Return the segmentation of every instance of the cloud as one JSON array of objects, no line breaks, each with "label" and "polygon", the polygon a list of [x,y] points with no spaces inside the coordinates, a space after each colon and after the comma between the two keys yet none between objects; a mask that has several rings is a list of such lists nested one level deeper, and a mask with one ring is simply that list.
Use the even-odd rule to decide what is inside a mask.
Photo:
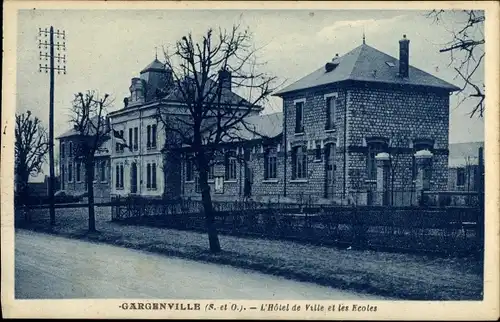
[{"label": "cloud", "polygon": [[357,28],[360,32],[363,30],[368,30],[372,33],[379,29],[383,26],[393,24],[398,21],[402,20],[406,15],[400,15],[389,18],[383,19],[374,19],[348,20],[340,20],[335,22],[331,25],[327,26],[323,28],[317,33],[317,37],[321,39],[327,39],[331,38],[334,34],[347,29],[353,29]]}]

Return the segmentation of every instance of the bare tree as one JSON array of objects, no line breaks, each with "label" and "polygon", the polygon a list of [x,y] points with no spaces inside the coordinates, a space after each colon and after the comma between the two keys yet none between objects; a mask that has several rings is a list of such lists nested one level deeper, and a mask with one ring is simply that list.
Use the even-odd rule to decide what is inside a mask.
[{"label": "bare tree", "polygon": [[449,30],[452,38],[444,44],[440,52],[450,54],[450,66],[453,65],[459,79],[463,82],[461,89],[457,93],[460,97],[458,105],[469,99],[475,104],[470,113],[471,117],[475,115],[482,117],[484,112],[485,87],[484,81],[476,77],[477,71],[484,68],[484,64],[485,52],[484,47],[485,41],[484,30],[485,12],[478,10],[463,10],[459,11],[453,10],[448,11],[442,10],[433,10],[426,15],[437,24],[446,25],[448,19],[455,25],[459,25],[458,30]]},{"label": "bare tree", "polygon": [[95,168],[94,167],[94,159],[95,153],[103,142],[108,138],[110,129],[105,119],[106,109],[112,102],[106,93],[102,99],[96,91],[87,91],[85,94],[81,93],[75,94],[72,106],[72,115],[71,122],[78,135],[78,141],[74,144],[75,156],[85,164],[85,181],[87,185],[88,196],[89,232],[96,232],[95,221],[94,196],[93,181]]},{"label": "bare tree", "polygon": [[[215,253],[221,250],[215,223],[215,216],[208,178],[209,167],[215,162],[219,162],[222,155],[222,146],[226,143],[238,141],[242,130],[253,131],[255,130],[244,121],[247,116],[257,114],[262,110],[262,104],[266,102],[269,95],[277,88],[273,84],[277,79],[264,73],[256,73],[256,68],[263,65],[257,63],[257,50],[252,44],[252,36],[248,29],[242,29],[240,25],[234,25],[231,29],[214,31],[210,28],[197,43],[191,33],[183,37],[169,50],[164,50],[166,63],[165,68],[172,72],[172,87],[169,93],[163,98],[165,102],[173,101],[182,103],[182,107],[173,113],[166,104],[159,108],[158,115],[167,136],[165,151],[182,147],[188,160],[192,160],[198,174],[203,206],[208,234],[210,251]],[[236,91],[247,98],[243,99]]]},{"label": "bare tree", "polygon": [[46,159],[46,155],[48,151],[48,135],[46,130],[41,123],[40,119],[32,115],[30,110],[23,114],[16,114],[15,139],[15,181],[17,194],[21,202],[25,201],[29,194],[28,183],[30,176],[36,176],[42,172],[42,166]]}]

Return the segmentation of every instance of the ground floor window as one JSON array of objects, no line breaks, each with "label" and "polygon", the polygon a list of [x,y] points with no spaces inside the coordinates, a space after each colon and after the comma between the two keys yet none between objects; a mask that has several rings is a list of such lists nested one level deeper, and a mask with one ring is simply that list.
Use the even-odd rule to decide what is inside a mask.
[{"label": "ground floor window", "polygon": [[118,189],[122,189],[124,188],[124,184],[123,179],[124,171],[123,164],[117,164],[116,167],[116,171],[115,176],[116,178],[115,183],[115,187]]},{"label": "ground floor window", "polygon": [[81,162],[76,162],[76,180],[77,182],[81,182]]},{"label": "ground floor window", "polygon": [[99,175],[99,162],[94,162],[94,177],[93,181],[96,182],[98,181]]},{"label": "ground floor window", "polygon": [[463,186],[465,185],[466,177],[465,172],[465,168],[461,167],[456,169],[457,171],[457,176],[456,183],[457,181],[457,186]]},{"label": "ground floor window", "polygon": [[101,161],[100,164],[100,178],[101,182],[105,182],[106,180],[106,161]]},{"label": "ground floor window", "polygon": [[146,166],[146,188],[149,189],[156,190],[157,188],[157,176],[156,171],[157,173],[156,163],[152,162],[154,163],[148,163]]},{"label": "ground floor window", "polygon": [[189,155],[186,159],[185,169],[186,175],[186,181],[193,181],[194,179],[193,175],[194,171],[194,166],[193,161]]},{"label": "ground floor window", "polygon": [[215,168],[214,164],[210,164],[212,165],[209,165],[208,174],[208,180],[214,180],[214,168]]},{"label": "ground floor window", "polygon": [[297,146],[299,147],[294,147],[292,151],[292,179],[307,179],[307,154],[306,149],[302,146]]},{"label": "ground floor window", "polygon": [[383,152],[387,152],[388,148],[388,140],[381,138],[368,138],[367,143],[368,148],[366,158],[366,164],[367,180],[376,180],[377,176],[376,158],[375,158],[377,154]]},{"label": "ground floor window", "polygon": [[277,177],[277,153],[275,148],[268,148],[265,153],[264,156],[264,178],[265,180],[270,179],[276,179]]},{"label": "ground floor window", "polygon": [[68,182],[72,182],[73,180],[73,165],[74,164],[70,163],[68,165]]},{"label": "ground floor window", "polygon": [[60,178],[61,182],[61,189],[64,190],[65,188],[65,167],[64,164],[61,168],[61,174]]},{"label": "ground floor window", "polygon": [[237,162],[236,158],[235,153],[234,151],[230,151],[226,153],[225,168],[225,176],[226,180],[236,180],[237,176]]}]

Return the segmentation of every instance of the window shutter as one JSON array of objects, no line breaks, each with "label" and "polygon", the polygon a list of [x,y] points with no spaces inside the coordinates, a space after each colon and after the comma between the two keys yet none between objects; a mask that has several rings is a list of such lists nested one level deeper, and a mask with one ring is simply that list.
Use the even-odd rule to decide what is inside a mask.
[{"label": "window shutter", "polygon": [[269,165],[269,154],[266,150],[266,152],[264,156],[264,179],[268,179],[269,177],[268,167]]},{"label": "window shutter", "polygon": [[156,139],[157,141],[157,134],[156,132],[157,128],[156,124],[153,124],[151,128],[151,144],[153,148],[155,148],[157,144]]},{"label": "window shutter", "polygon": [[151,147],[151,126],[149,125],[147,125],[147,146],[148,148]]},{"label": "window shutter", "polygon": [[147,171],[146,180],[147,182],[146,186],[147,188],[151,188],[151,164],[148,163],[147,166]]},{"label": "window shutter", "polygon": [[156,179],[156,163],[153,163],[152,166],[152,188],[155,189],[157,188]]},{"label": "window shutter", "polygon": [[135,127],[134,130],[134,150],[138,150],[138,127]]},{"label": "window shutter", "polygon": [[120,186],[120,182],[119,173],[120,175],[119,165],[116,165],[116,171],[115,178],[116,176],[115,184],[115,188],[119,188]]}]

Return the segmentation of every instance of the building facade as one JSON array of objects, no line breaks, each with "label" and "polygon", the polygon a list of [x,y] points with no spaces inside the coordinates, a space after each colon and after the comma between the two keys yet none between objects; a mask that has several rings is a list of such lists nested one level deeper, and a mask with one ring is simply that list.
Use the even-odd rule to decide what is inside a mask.
[{"label": "building facade", "polygon": [[[76,131],[71,129],[57,138],[59,141],[59,160],[60,190],[70,195],[80,196],[85,194],[88,188],[86,182],[85,164],[81,158],[77,154],[80,137]],[[96,202],[104,202],[110,200],[110,184],[111,180],[110,163],[111,148],[110,143],[110,138],[106,136],[94,155],[94,176],[93,180],[94,188],[94,197]]]},{"label": "building facade", "polygon": [[287,164],[292,165],[291,176],[287,184],[287,193],[294,194],[305,191],[328,198],[347,200],[354,198],[356,203],[373,203],[375,196],[382,188],[378,184],[378,167],[376,156],[380,153],[388,153],[389,158],[385,164],[385,175],[382,189],[394,192],[391,198],[402,199],[407,197],[404,191],[416,190],[418,169],[414,154],[420,150],[429,150],[432,155],[432,172],[425,172],[432,177],[426,178],[428,190],[443,190],[447,188],[449,109],[449,95],[458,88],[409,65],[409,40],[404,37],[400,42],[400,56],[398,60],[364,43],[343,56],[337,56],[320,68],[277,93],[283,100],[283,108],[285,116],[284,137],[287,150]]},{"label": "building facade", "polygon": [[[415,202],[416,190],[444,191],[450,187],[448,138],[449,124],[449,95],[459,88],[410,65],[409,41],[405,36],[399,41],[400,51],[398,60],[366,44],[364,39],[361,45],[342,56],[338,55],[316,70],[276,93],[283,100],[283,112],[261,115],[261,108],[255,108],[244,120],[246,128],[237,130],[240,139],[220,145],[221,154],[212,162],[208,175],[212,196],[215,200],[245,198],[261,199],[284,198],[295,200],[307,197],[330,203],[381,204],[406,204]],[[137,195],[160,198],[200,198],[197,169],[183,149],[171,150],[169,134],[161,121],[163,113],[180,117],[187,112],[185,104],[176,94],[171,72],[156,59],[131,81],[130,96],[125,99],[123,108],[108,115],[113,134],[109,144],[109,188],[111,196]],[[220,71],[218,80],[222,85],[227,102],[245,101],[231,91],[231,73]],[[250,132],[246,126],[254,127]]]},{"label": "building facade", "polygon": [[[110,125],[113,130],[111,162],[112,176],[111,195],[118,197],[133,195],[155,198],[178,198],[189,194],[190,186],[194,187],[194,176],[187,177],[183,182],[182,176],[186,173],[186,166],[182,150],[172,142],[172,132],[166,131],[165,120],[169,118],[182,119],[189,121],[189,111],[180,94],[173,79],[171,71],[156,59],[140,72],[140,77],[131,79],[130,96],[124,99],[124,108],[109,114]],[[224,71],[220,71],[218,81],[221,85],[221,94],[223,103],[237,109],[249,103],[231,90],[231,73]],[[256,115],[261,109],[257,107],[251,109],[249,115]]]},{"label": "building facade", "polygon": [[481,163],[483,164],[482,169],[479,161],[480,155],[479,149],[484,149],[484,142],[468,142],[466,143],[454,143],[449,145],[449,166],[448,189],[450,191],[454,191],[471,192],[480,191],[481,178],[479,177],[484,175],[484,161]]}]

